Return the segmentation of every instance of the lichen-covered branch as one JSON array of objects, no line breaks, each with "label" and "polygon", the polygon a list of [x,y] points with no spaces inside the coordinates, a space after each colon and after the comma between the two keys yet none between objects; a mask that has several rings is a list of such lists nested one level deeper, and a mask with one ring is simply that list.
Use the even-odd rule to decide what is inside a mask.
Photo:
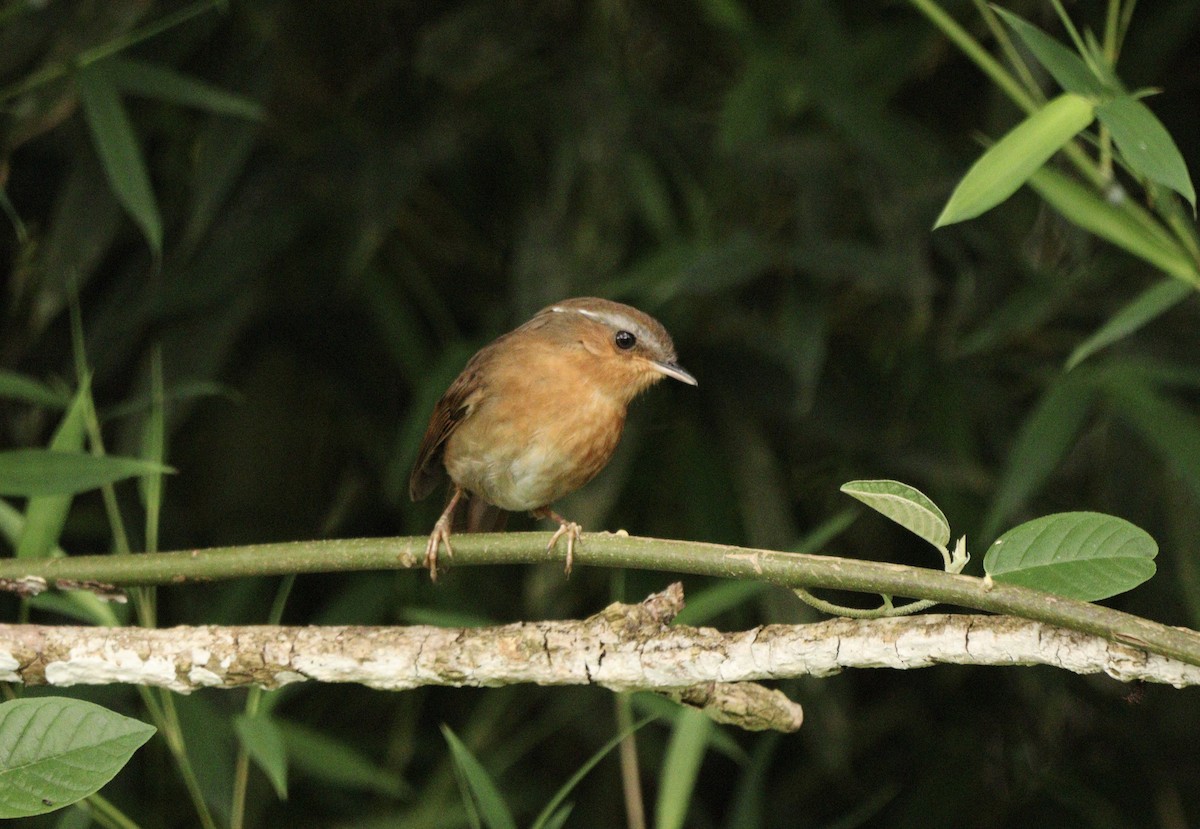
[{"label": "lichen-covered branch", "polygon": [[736,633],[668,624],[683,605],[682,588],[677,584],[637,605],[615,604],[586,620],[519,623],[485,628],[208,626],[162,629],[0,625],[0,680],[53,685],[124,683],[155,685],[183,692],[203,687],[276,686],[299,681],[352,682],[387,690],[405,690],[425,685],[494,686],[521,683],[549,685],[594,684],[621,691],[654,690],[707,709],[718,719],[746,727],[794,730],[802,719],[798,705],[753,681],[836,674],[846,668],[919,668],[941,663],[984,665],[1050,665],[1083,674],[1104,673],[1124,681],[1141,680],[1181,686],[1200,685],[1200,668],[1099,637],[1012,616],[936,615],[874,620],[838,619],[803,625],[770,625]]}]

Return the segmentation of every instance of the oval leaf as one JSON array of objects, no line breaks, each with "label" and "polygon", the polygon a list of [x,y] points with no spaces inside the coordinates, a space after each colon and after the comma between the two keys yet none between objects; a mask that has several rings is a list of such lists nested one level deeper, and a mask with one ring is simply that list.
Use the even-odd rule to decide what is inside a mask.
[{"label": "oval leaf", "polygon": [[1187,200],[1194,211],[1196,207],[1196,195],[1186,164],[1177,146],[1166,128],[1147,106],[1131,96],[1120,96],[1098,107],[1095,114],[1109,130],[1122,156],[1134,173],[1170,188]]},{"label": "oval leaf", "polygon": [[950,539],[950,527],[942,511],[925,495],[911,486],[892,480],[851,481],[841,487],[841,491],[861,501],[930,543],[941,550],[945,549]]},{"label": "oval leaf", "polygon": [[73,803],[97,791],[116,775],[136,750],[156,732],[154,727],[85,701],[56,697],[14,700],[0,705],[0,818],[16,818],[46,813]]},{"label": "oval leaf", "polygon": [[1058,150],[1093,121],[1095,108],[1089,99],[1069,92],[1052,100],[1008,133],[979,158],[959,183],[935,224],[936,228],[975,217],[997,205],[1009,197]]},{"label": "oval leaf", "polygon": [[17,496],[36,496],[78,493],[141,474],[173,472],[171,468],[160,464],[135,458],[115,456],[98,456],[75,452],[61,452],[43,449],[20,449],[0,452],[0,495]]},{"label": "oval leaf", "polygon": [[1075,599],[1094,601],[1128,591],[1154,575],[1157,546],[1153,538],[1132,523],[1110,515],[1086,512],[1052,514],[1023,524],[1006,533],[991,546],[984,558],[984,569],[995,581],[1031,587]]}]

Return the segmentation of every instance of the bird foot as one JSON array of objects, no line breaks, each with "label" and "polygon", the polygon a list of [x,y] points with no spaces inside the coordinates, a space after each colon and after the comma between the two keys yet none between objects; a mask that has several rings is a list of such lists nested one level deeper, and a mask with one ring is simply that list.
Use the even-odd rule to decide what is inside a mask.
[{"label": "bird foot", "polygon": [[547,508],[533,512],[536,517],[549,518],[558,522],[560,526],[553,534],[546,548],[548,551],[555,547],[559,539],[565,535],[567,539],[567,547],[565,569],[565,574],[569,577],[573,564],[573,555],[575,544],[581,542],[582,527],[577,523],[568,520]]},{"label": "bird foot", "polygon": [[438,548],[443,544],[449,557],[453,558],[453,550],[450,540],[452,519],[454,510],[463,494],[463,490],[457,486],[446,508],[435,524],[426,546],[425,565],[430,571],[431,581],[437,582],[437,570]]}]

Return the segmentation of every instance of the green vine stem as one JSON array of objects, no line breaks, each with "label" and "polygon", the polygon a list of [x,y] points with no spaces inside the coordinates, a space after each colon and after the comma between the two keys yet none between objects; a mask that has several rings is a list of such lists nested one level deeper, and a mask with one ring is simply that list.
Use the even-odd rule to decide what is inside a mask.
[{"label": "green vine stem", "polygon": [[[894,564],[685,541],[586,533],[574,552],[576,565],[644,569],[768,582],[790,588],[825,588],[924,599],[982,611],[1009,614],[1095,635],[1195,665],[1200,665],[1200,632],[1172,627],[1116,610],[1021,587],[990,582],[980,578]],[[282,574],[407,569],[422,571],[426,537],[306,541],[154,554],[90,556],[32,560],[0,560],[0,586],[11,590],[28,589],[43,582],[60,587],[92,583],[118,586],[183,584],[189,582]],[[545,549],[550,533],[464,534],[455,537],[452,567],[485,565],[563,562],[563,552]]]}]

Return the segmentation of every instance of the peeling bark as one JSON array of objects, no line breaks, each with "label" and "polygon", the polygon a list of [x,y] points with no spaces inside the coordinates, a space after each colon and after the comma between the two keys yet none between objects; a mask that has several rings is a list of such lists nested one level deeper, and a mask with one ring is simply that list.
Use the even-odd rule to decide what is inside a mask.
[{"label": "peeling bark", "polygon": [[1119,680],[1160,682],[1180,687],[1200,684],[1200,668],[1097,637],[1015,617],[968,615],[932,615],[876,620],[834,619],[805,625],[770,625],[736,633],[668,624],[683,606],[682,588],[676,584],[636,605],[615,604],[586,620],[521,623],[486,628],[378,627],[183,626],[167,629],[0,625],[0,681],[56,685],[127,683],[159,686],[186,693],[197,688],[255,685],[271,688],[298,681],[353,682],[384,690],[407,690],[425,685],[496,686],[528,682],[544,685],[596,684],[616,691],[653,690],[705,709],[716,719],[749,728],[795,730],[801,722],[800,707],[778,692],[753,684],[757,680],[833,675],[847,668],[919,668],[941,663],[984,665],[1050,665],[1081,674],[1105,673]]}]

